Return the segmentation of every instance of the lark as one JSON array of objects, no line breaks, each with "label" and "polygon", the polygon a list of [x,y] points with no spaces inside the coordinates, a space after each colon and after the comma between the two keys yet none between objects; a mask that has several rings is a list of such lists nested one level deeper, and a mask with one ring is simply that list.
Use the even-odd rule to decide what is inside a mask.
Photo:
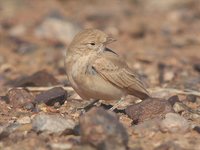
[{"label": "lark", "polygon": [[[106,47],[109,44],[115,41],[112,37],[101,31],[97,29],[86,29],[76,35],[70,44],[67,50],[65,62],[67,76],[70,83],[72,87],[79,95],[82,99],[87,100],[100,100],[123,100],[126,95],[132,95],[142,100],[149,98],[150,96],[144,85],[129,67],[122,57],[112,50]],[[113,110],[120,104],[118,103],[111,109]]]}]

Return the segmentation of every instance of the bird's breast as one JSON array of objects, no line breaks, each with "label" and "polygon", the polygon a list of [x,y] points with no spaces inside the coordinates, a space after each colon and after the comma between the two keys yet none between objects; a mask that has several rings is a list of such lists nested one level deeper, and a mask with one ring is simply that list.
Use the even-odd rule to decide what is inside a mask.
[{"label": "bird's breast", "polygon": [[89,57],[81,57],[83,58],[79,58],[76,62],[74,62],[71,68],[71,74],[69,75],[69,79],[73,87],[80,96],[87,99],[93,98],[96,99],[105,99],[103,100],[110,99],[120,99],[121,96],[123,96],[124,92],[120,89],[111,84],[110,82],[104,79],[91,67],[92,65],[90,61],[92,59]]}]

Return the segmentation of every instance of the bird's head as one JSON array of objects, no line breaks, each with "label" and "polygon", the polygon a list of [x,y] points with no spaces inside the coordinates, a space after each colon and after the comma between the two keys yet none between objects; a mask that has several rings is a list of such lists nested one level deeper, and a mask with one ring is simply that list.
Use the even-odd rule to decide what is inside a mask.
[{"label": "bird's head", "polygon": [[115,39],[101,31],[96,29],[86,29],[76,35],[70,45],[69,48],[70,51],[81,51],[86,53],[89,52],[93,51],[94,52],[100,52],[104,51],[105,48],[107,44],[111,43],[117,40],[115,40]]}]

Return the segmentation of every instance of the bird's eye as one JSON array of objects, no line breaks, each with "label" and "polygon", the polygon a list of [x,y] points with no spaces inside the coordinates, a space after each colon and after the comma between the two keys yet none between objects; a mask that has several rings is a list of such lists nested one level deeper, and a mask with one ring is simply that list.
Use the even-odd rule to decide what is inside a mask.
[{"label": "bird's eye", "polygon": [[96,44],[93,42],[91,43],[89,44],[93,46]]}]

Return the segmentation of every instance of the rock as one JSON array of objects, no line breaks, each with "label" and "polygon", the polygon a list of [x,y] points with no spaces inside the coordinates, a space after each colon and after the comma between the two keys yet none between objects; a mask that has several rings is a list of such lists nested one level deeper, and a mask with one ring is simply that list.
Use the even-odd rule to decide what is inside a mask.
[{"label": "rock", "polygon": [[189,0],[171,0],[165,1],[155,0],[145,1],[147,0],[142,0],[138,2],[142,3],[143,6],[144,4],[144,9],[146,9],[152,11],[156,11],[163,12],[169,10],[171,10],[175,8],[184,8],[192,2]]},{"label": "rock", "polygon": [[35,51],[38,47],[37,45],[27,42],[25,43],[24,43],[20,45],[18,45],[16,49],[14,51],[20,54],[29,54]]},{"label": "rock", "polygon": [[176,95],[172,96],[168,99],[168,101],[171,105],[172,107],[176,102],[180,102],[179,97]]},{"label": "rock", "polygon": [[147,120],[137,125],[133,126],[133,132],[140,136],[141,137],[153,137],[157,132],[158,134],[159,128],[159,123],[161,120],[157,118],[151,120]]},{"label": "rock", "polygon": [[200,63],[198,64],[194,64],[193,66],[194,70],[195,70],[200,73]]},{"label": "rock", "polygon": [[192,129],[195,131],[200,134],[200,126],[196,126]]},{"label": "rock", "polygon": [[188,78],[183,81],[184,83],[183,82],[184,86],[185,89],[189,89],[198,90],[199,89],[198,86],[200,83],[200,78],[198,77],[190,76],[192,77],[188,76],[190,77],[186,77]]},{"label": "rock", "polygon": [[20,124],[18,123],[12,123],[12,124],[0,126],[0,140],[1,140],[7,137],[12,133],[18,128],[20,127]]},{"label": "rock", "polygon": [[160,130],[164,132],[177,133],[177,132],[182,133],[184,133],[188,131],[189,130],[189,126],[190,126],[188,121],[184,118],[178,114],[174,113],[169,113],[165,115],[165,119],[160,122],[159,127],[160,125]]},{"label": "rock", "polygon": [[11,84],[17,87],[19,86],[23,87],[28,86],[50,86],[59,84],[59,82],[55,79],[53,75],[49,74],[46,70],[43,70],[39,71],[30,76],[28,76],[18,79],[15,80],[17,81],[11,81]]},{"label": "rock", "polygon": [[2,125],[0,127],[0,139],[2,139],[8,136],[8,134],[9,133],[5,132],[5,129],[6,127]]},{"label": "rock", "polygon": [[32,122],[32,127],[34,131],[39,132],[46,132],[50,134],[53,133],[61,133],[65,131],[66,130],[73,130],[75,126],[75,124],[73,120],[66,118],[64,118],[59,115],[51,115],[43,114],[39,114],[37,115],[36,115]]},{"label": "rock", "polygon": [[50,145],[48,145],[52,148],[50,149],[63,150],[67,150],[70,149],[68,150],[72,149],[72,146],[74,146],[70,143],[50,143]]},{"label": "rock", "polygon": [[[3,75],[0,74],[0,87],[2,87],[3,87],[6,82],[5,83],[6,79]],[[0,64],[1,66],[1,61]],[[1,89],[2,89],[3,88],[1,88]],[[0,91],[1,91],[1,90],[0,89]]]},{"label": "rock", "polygon": [[175,142],[169,141],[165,143],[163,143],[155,148],[154,150],[183,150],[183,148],[182,148],[177,144],[173,143]]},{"label": "rock", "polygon": [[5,101],[3,102],[9,103],[9,101],[8,96],[0,96],[0,101]]},{"label": "rock", "polygon": [[164,81],[167,82],[172,81],[174,79],[175,75],[176,74],[172,71],[168,70],[166,70],[164,74]]},{"label": "rock", "polygon": [[61,106],[60,102],[55,102],[54,104],[54,108],[57,109],[61,107]]},{"label": "rock", "polygon": [[187,101],[194,103],[197,101],[197,97],[194,95],[190,95],[192,94],[186,96],[186,98]]},{"label": "rock", "polygon": [[185,109],[183,105],[184,104],[180,102],[176,102],[173,106],[173,108],[176,113],[180,113],[184,111]]},{"label": "rock", "polygon": [[10,104],[14,107],[22,107],[27,103],[32,102],[34,100],[34,96],[30,94],[27,90],[22,89],[18,89],[14,88],[10,90],[9,90],[7,94],[8,100]]},{"label": "rock", "polygon": [[91,146],[92,145],[76,145],[78,146],[74,146],[73,149],[74,150],[98,150],[96,148]]},{"label": "rock", "polygon": [[17,119],[17,122],[20,124],[26,124],[31,123],[31,118],[28,116],[27,116]]},{"label": "rock", "polygon": [[164,63],[158,63],[159,75],[159,81],[161,84],[167,82],[172,81],[175,76],[175,75],[174,71],[170,70]]},{"label": "rock", "polygon": [[159,72],[159,83],[161,83],[161,85],[164,81],[164,73],[166,66],[164,63],[158,63],[158,67],[157,65]]},{"label": "rock", "polygon": [[171,106],[168,101],[164,100],[155,99],[151,98],[153,99],[148,99],[141,102],[142,103],[135,104],[130,106],[125,109],[126,114],[132,119],[134,123],[138,123],[146,120],[155,118],[164,116],[166,114],[170,112],[173,112],[173,110]]},{"label": "rock", "polygon": [[66,91],[61,87],[56,87],[54,88],[53,88],[47,91],[41,93],[36,96],[35,101],[37,103],[42,103],[42,102],[46,104],[46,105],[53,106],[55,103],[60,102],[58,103],[62,105],[63,103],[64,105],[64,103],[67,98],[67,91]]},{"label": "rock", "polygon": [[36,44],[32,43],[29,42],[24,40],[17,37],[11,37],[13,36],[9,37],[9,40],[17,46],[15,46],[16,48],[15,47],[14,52],[21,54],[29,54],[37,50],[38,46]]},{"label": "rock", "polygon": [[93,108],[90,110],[82,116],[81,115],[80,121],[80,125],[81,139],[83,143],[92,145],[98,149],[111,150],[111,149],[120,150],[124,150],[127,148],[128,136],[126,131],[122,124],[118,121],[117,117],[112,113],[110,111],[110,113],[101,108]]},{"label": "rock", "polygon": [[[178,96],[176,95],[173,96],[168,99],[169,103],[173,106],[173,109],[176,113],[180,113],[186,110],[189,110],[186,108],[188,108],[184,103],[180,101]],[[192,95],[191,98],[188,99],[191,99],[194,97]],[[188,97],[187,99],[188,95],[186,98],[187,101]]]},{"label": "rock", "polygon": [[33,111],[35,109],[35,105],[31,102],[29,102],[24,105],[24,109]]},{"label": "rock", "polygon": [[71,21],[60,18],[54,17],[48,17],[44,19],[41,24],[37,27],[35,31],[35,35],[40,38],[49,39],[55,41],[57,41],[65,43],[69,43],[71,41],[75,34],[79,32],[80,31],[80,27],[75,23]]},{"label": "rock", "polygon": [[189,120],[190,118],[190,120],[199,122],[200,121],[200,117],[199,113],[190,113],[188,117]]},{"label": "rock", "polygon": [[25,26],[21,24],[22,25],[17,25],[11,28],[11,30],[10,28],[8,32],[10,36],[17,36],[15,37],[20,36],[21,36],[25,34],[26,30],[27,30]]}]

